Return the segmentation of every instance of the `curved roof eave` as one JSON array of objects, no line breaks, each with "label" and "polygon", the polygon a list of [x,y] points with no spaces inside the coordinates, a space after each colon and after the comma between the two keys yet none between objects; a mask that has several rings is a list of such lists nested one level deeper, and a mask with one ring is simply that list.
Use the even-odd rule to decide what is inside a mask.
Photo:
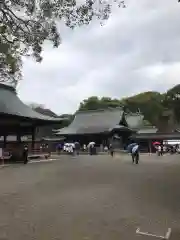
[{"label": "curved roof eave", "polygon": [[83,128],[75,129],[67,127],[63,128],[58,131],[58,129],[55,133],[55,135],[65,136],[68,135],[76,135],[76,134],[80,135],[85,134],[90,134],[105,133],[112,132],[114,130],[120,130],[118,131],[124,130],[128,131],[133,132],[133,130],[129,128],[122,125],[117,125],[115,126],[110,128],[101,126],[103,127],[97,126],[98,127],[92,126],[91,128],[87,127],[88,128]]},{"label": "curved roof eave", "polygon": [[118,125],[120,121],[121,121],[123,116],[123,112],[121,108],[110,108],[106,109],[98,110],[93,110],[83,111],[77,112],[73,120],[69,126],[58,130],[56,132],[57,135],[62,135],[79,134],[86,133],[84,134],[91,133],[97,133],[109,131],[109,129],[114,128],[114,126]]},{"label": "curved roof eave", "polygon": [[54,122],[59,122],[65,119],[62,118],[57,118],[46,116],[35,111],[33,109],[22,102],[17,95],[15,90],[13,87],[0,84],[0,114],[12,116],[20,117],[33,120],[45,121]]}]

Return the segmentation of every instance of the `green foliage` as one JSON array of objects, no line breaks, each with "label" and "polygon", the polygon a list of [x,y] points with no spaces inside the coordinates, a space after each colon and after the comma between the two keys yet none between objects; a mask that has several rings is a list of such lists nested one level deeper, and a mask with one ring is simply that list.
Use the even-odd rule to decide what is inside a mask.
[{"label": "green foliage", "polygon": [[126,108],[133,112],[141,111],[143,114],[145,119],[149,121],[151,124],[156,125],[159,118],[162,114],[164,110],[164,106],[162,105],[163,99],[162,95],[160,93],[156,92],[145,92],[126,99],[124,102]]},{"label": "green foliage", "polygon": [[99,98],[95,96],[93,96],[89,98],[84,100],[80,104],[79,110],[81,111],[84,110],[93,110],[102,109],[106,109],[110,107],[114,108],[115,107],[119,107],[120,105],[120,100],[116,99],[112,99],[108,97],[105,97]]},{"label": "green foliage", "polygon": [[[13,85],[17,85],[17,81],[21,79],[21,56],[33,56],[39,63],[42,59],[41,54],[42,50],[42,46],[45,41],[48,40],[52,43],[54,47],[58,47],[61,41],[57,27],[57,23],[62,20],[67,26],[73,29],[75,27],[90,23],[93,18],[99,19],[101,23],[108,18],[111,12],[111,5],[108,0],[87,0],[81,3],[74,0],[4,0],[0,0],[0,73],[1,81],[5,82],[10,81]],[[125,7],[124,1],[116,0],[112,0],[120,6]]]},{"label": "green foliage", "polygon": [[164,106],[168,109],[172,109],[174,113],[175,117],[178,122],[180,121],[180,84],[177,85],[166,92],[164,100]]},{"label": "green foliage", "polygon": [[93,96],[89,98],[84,100],[80,105],[79,110],[88,110],[105,109],[111,107],[116,107],[123,106],[124,110],[127,112],[141,112],[144,116],[144,121],[145,125],[149,125],[151,124],[156,126],[159,124],[159,120],[163,115],[166,110],[170,110],[174,112],[175,118],[176,121],[180,121],[180,85],[177,85],[165,93],[161,94],[158,92],[144,92],[131,97],[121,99],[121,100],[116,99],[112,99],[108,97],[104,97],[100,98]]}]

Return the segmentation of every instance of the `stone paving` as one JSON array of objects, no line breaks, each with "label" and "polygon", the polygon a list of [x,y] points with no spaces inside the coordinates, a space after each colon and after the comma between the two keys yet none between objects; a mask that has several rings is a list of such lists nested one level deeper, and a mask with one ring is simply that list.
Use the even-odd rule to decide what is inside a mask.
[{"label": "stone paving", "polygon": [[76,156],[78,157],[60,156],[58,160],[24,165],[13,165],[0,169],[0,239],[25,240],[117,240],[131,240],[135,239],[146,240],[153,240],[159,238],[136,235],[137,228],[140,227],[141,231],[164,236],[169,228],[173,229],[169,240],[180,240],[180,155],[172,156],[169,155],[161,157],[144,155],[141,156],[139,165],[132,165],[129,155],[116,155],[113,159],[107,155],[99,156]]}]

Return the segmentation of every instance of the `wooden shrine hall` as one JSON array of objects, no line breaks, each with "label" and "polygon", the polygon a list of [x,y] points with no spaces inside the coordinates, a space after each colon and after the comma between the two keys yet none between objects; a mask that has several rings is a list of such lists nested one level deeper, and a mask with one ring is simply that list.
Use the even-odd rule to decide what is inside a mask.
[{"label": "wooden shrine hall", "polygon": [[56,133],[56,135],[65,137],[67,142],[73,142],[77,141],[81,144],[87,144],[91,141],[95,141],[97,145],[101,145],[101,144],[105,145],[113,142],[118,148],[122,148],[127,144],[129,136],[134,132],[128,126],[123,109],[120,107],[116,108],[111,108],[99,110],[95,110],[81,111],[76,112],[75,118],[69,126],[64,128],[60,129]]},{"label": "wooden shrine hall", "polygon": [[16,91],[13,87],[2,84],[0,84],[0,136],[3,136],[3,143],[1,147],[2,148],[6,148],[7,146],[7,142],[6,140],[8,135],[15,135],[17,140],[16,145],[18,144],[18,146],[22,145],[21,141],[21,137],[25,136],[26,135],[30,135],[32,136],[32,140],[31,149],[33,149],[34,148],[36,128],[40,126],[42,126],[52,124],[59,123],[64,120],[61,118],[55,118],[46,116],[36,112],[28,106],[23,103],[18,97],[16,93]]}]

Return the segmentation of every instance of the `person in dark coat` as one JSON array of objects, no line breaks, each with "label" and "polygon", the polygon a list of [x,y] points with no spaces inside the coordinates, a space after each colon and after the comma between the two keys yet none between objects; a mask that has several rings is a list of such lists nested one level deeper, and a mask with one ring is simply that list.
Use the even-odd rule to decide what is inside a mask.
[{"label": "person in dark coat", "polygon": [[90,155],[93,155],[93,145],[90,145],[89,147],[89,151]]},{"label": "person in dark coat", "polygon": [[80,150],[81,146],[80,148],[80,144],[81,143],[77,142],[75,144],[75,151],[78,156],[79,154]]},{"label": "person in dark coat", "polygon": [[163,156],[163,145],[159,146],[161,147],[160,151],[160,155]]},{"label": "person in dark coat", "polygon": [[133,147],[131,151],[132,161],[134,163],[138,164],[139,162],[139,145],[137,145]]},{"label": "person in dark coat", "polygon": [[23,160],[24,164],[27,164],[28,162],[28,148],[25,144],[23,151]]}]

